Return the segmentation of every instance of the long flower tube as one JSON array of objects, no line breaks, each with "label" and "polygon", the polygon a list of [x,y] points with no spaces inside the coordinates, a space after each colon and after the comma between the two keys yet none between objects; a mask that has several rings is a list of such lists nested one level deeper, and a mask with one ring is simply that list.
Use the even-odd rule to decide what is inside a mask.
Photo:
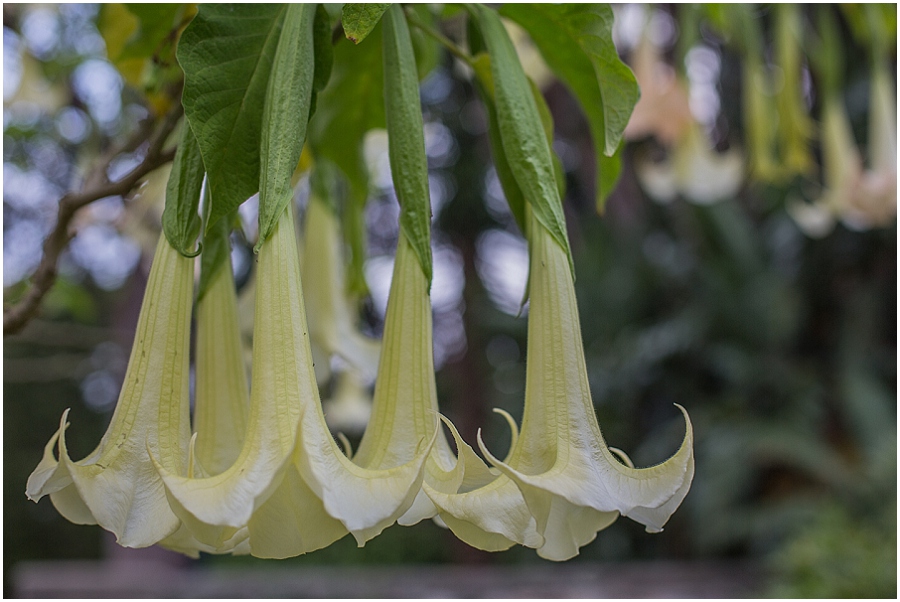
[{"label": "long flower tube", "polygon": [[845,223],[858,229],[889,226],[893,221],[897,212],[897,108],[893,82],[889,70],[883,65],[877,65],[872,75],[870,93],[868,141],[868,168],[864,170],[857,189],[850,199],[843,216]]},{"label": "long flower tube", "polygon": [[[282,557],[281,536],[289,534],[295,545],[287,555],[296,555],[326,546],[347,533],[340,524],[324,512],[321,502],[306,488],[303,503],[297,504],[297,511],[304,520],[287,522],[269,519],[273,505],[255,515],[285,482],[291,484],[295,481],[287,478],[297,446],[298,426],[305,407],[318,403],[314,376],[309,383],[311,365],[294,235],[290,210],[286,210],[272,237],[260,250],[257,290],[250,411],[243,445],[235,444],[230,448],[240,450],[233,463],[226,464],[221,471],[203,470],[209,474],[172,474],[159,465],[173,507],[194,535],[205,544],[221,549],[247,527],[251,554]],[[220,367],[209,367],[221,377],[224,371],[244,370],[240,359],[236,313],[230,327],[236,332],[220,343],[227,353]],[[203,466],[202,457],[213,457],[221,470],[222,450],[215,445],[216,433],[210,433],[206,453],[199,444],[204,434],[198,427],[198,446],[194,454]],[[217,293],[214,282],[206,297]]]},{"label": "long flower tube", "polygon": [[[488,468],[467,444],[462,443],[452,423],[444,420],[456,439],[461,458],[457,458],[440,428],[433,358],[432,315],[427,279],[412,247],[401,230],[398,243],[385,321],[382,357],[375,388],[372,417],[353,460],[357,465],[371,469],[383,468],[407,462],[414,458],[424,441],[435,441],[426,462],[423,482],[437,490],[455,494],[467,475],[471,478],[478,473],[489,474]],[[400,525],[411,525],[436,515],[437,510],[426,494],[420,489],[412,506],[397,520]]]},{"label": "long flower tube", "polygon": [[[182,256],[161,234],[155,253],[123,387],[109,427],[95,450],[82,460],[74,461],[69,457],[65,435],[69,410],[64,411],[59,429],[45,448],[44,457],[28,480],[26,494],[35,502],[48,493],[56,509],[66,518],[75,524],[97,524],[115,534],[118,544],[128,547],[146,547],[172,536],[180,527],[179,519],[170,508],[163,483],[148,454],[148,448],[163,456],[168,470],[179,472],[186,469],[190,434],[189,411],[188,355],[193,285],[193,259]],[[58,445],[58,462],[53,455],[53,446]]]},{"label": "long flower tube", "polygon": [[[247,528],[243,525],[228,525],[218,528],[207,525],[184,508],[179,499],[193,499],[184,489],[211,484],[210,475],[220,475],[236,464],[245,447],[244,442],[248,430],[249,392],[238,323],[236,294],[229,253],[225,253],[223,262],[217,265],[203,261],[202,270],[214,269],[207,289],[197,303],[196,399],[194,413],[194,433],[186,479],[177,479],[159,464],[158,469],[166,484],[172,507],[183,521],[187,531],[203,543],[204,551],[214,553],[249,553]],[[223,500],[236,505],[233,495],[218,487],[215,501],[204,500],[205,510],[211,514]],[[227,246],[228,231],[222,223],[217,234],[225,240],[219,242]],[[293,449],[289,446],[282,459],[282,466]],[[255,467],[264,473],[260,479],[265,480],[265,468]],[[207,250],[213,249],[208,240]],[[183,552],[177,546],[168,546]],[[246,457],[240,459],[246,465]]]},{"label": "long flower tube", "polygon": [[590,394],[572,278],[565,252],[530,214],[531,273],[525,405],[522,428],[506,461],[499,460],[486,449],[479,434],[479,446],[490,462],[519,487],[544,543],[538,547],[538,555],[551,560],[565,560],[576,555],[579,548],[593,540],[597,532],[611,524],[620,513],[644,524],[649,532],[659,532],[687,493],[694,471],[691,425],[683,408],[686,424],[686,436],[680,448],[668,461],[650,468],[635,469],[620,462],[607,447],[597,423]]},{"label": "long flower tube", "polygon": [[[356,539],[360,546],[392,524],[408,510],[420,488],[426,460],[434,443],[436,433],[429,439],[423,437],[417,440],[415,452],[401,464],[399,459],[392,463],[390,459],[362,464],[348,458],[328,431],[319,398],[311,363],[306,360],[301,399],[304,403],[298,445],[295,449],[293,465],[285,482],[290,481],[277,502],[282,512],[290,509],[289,498],[306,496],[296,485],[302,482],[320,500],[327,514],[340,522]],[[278,262],[288,265],[289,279],[300,285],[296,245],[288,210],[268,245],[280,248]],[[309,345],[301,294],[291,297],[301,310],[301,336],[296,342],[309,358]],[[387,449],[393,444],[384,432],[375,432],[373,447]],[[250,525],[252,548],[254,533],[253,520]],[[399,458],[399,454],[391,454],[391,458]]]},{"label": "long flower tube", "polygon": [[309,316],[310,338],[313,345],[320,347],[326,366],[332,354],[340,356],[370,382],[376,376],[379,360],[380,346],[378,341],[367,337],[360,333],[356,326],[355,314],[345,289],[344,263],[341,251],[342,240],[338,218],[325,202],[313,191],[306,212],[301,263],[301,276],[306,285],[306,308]]},{"label": "long flower tube", "polygon": [[833,230],[836,216],[844,214],[861,180],[863,169],[862,158],[857,148],[853,137],[851,125],[839,94],[831,94],[825,98],[822,116],[822,159],[824,188],[820,197],[811,203],[790,199],[785,207],[798,225],[809,237],[820,238],[828,234]]}]

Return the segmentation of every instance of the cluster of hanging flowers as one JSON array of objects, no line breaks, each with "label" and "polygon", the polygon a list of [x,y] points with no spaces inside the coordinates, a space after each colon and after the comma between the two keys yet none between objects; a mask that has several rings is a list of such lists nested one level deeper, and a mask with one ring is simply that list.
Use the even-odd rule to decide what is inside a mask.
[{"label": "cluster of hanging flowers", "polygon": [[[248,387],[241,346],[235,290],[229,256],[227,218],[204,229],[200,292],[196,301],[196,394],[192,424],[189,395],[190,330],[194,300],[194,272],[203,168],[197,141],[186,123],[167,191],[166,210],[122,391],[109,428],[94,452],[75,462],[65,446],[69,412],[65,412],[26,488],[28,497],[36,501],[47,495],[60,513],[74,524],[96,524],[115,534],[119,544],[130,547],[158,545],[196,557],[199,552],[285,558],[321,549],[350,533],[361,546],[393,524],[410,525],[431,518],[474,547],[492,552],[523,544],[549,560],[568,560],[621,514],[643,524],[649,532],[659,532],[688,492],[694,472],[692,427],[683,408],[686,432],[682,445],[668,461],[650,468],[636,469],[625,454],[608,447],[597,424],[587,377],[568,245],[550,152],[533,94],[497,13],[481,6],[473,8],[490,55],[490,69],[479,73],[499,135],[512,178],[508,183],[527,201],[519,212],[530,247],[530,301],[525,401],[521,428],[508,416],[513,443],[502,459],[477,440],[485,462],[438,411],[432,350],[430,217],[427,169],[414,54],[402,9],[393,4],[383,15],[385,102],[392,174],[401,208],[399,236],[370,417],[357,450],[333,438],[323,413],[309,339],[316,330],[330,332],[330,344],[352,362],[358,357],[332,324],[308,324],[305,302],[327,291],[304,294],[301,268],[289,177],[303,147],[312,80],[288,61],[310,37],[315,5],[291,5],[287,11],[264,110],[260,183],[260,214],[251,379]],[[296,115],[303,116],[299,139],[271,152]],[[328,207],[312,204],[307,219],[327,219]]]}]

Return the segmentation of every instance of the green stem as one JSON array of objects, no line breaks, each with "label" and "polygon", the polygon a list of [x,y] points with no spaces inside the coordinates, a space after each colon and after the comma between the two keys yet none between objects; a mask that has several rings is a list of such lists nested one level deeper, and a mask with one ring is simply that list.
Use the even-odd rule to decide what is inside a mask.
[{"label": "green stem", "polygon": [[408,22],[436,40],[448,50],[452,54],[464,62],[469,66],[474,68],[474,62],[472,57],[452,41],[441,33],[430,26],[419,18],[419,17],[414,11],[407,9],[405,13]]}]

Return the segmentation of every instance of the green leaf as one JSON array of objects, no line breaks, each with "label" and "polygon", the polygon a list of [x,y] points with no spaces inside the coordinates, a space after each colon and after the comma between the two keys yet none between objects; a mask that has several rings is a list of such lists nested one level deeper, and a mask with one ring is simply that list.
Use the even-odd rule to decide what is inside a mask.
[{"label": "green leaf", "polygon": [[185,122],[182,126],[181,136],[167,184],[165,206],[162,217],[162,226],[167,239],[171,246],[185,256],[190,257],[196,256],[201,249],[192,250],[201,226],[198,210],[204,174],[204,167],[199,147],[189,124]]},{"label": "green leaf", "polygon": [[368,175],[362,152],[362,145],[365,133],[374,128],[383,128],[385,124],[383,103],[378,101],[383,97],[383,71],[381,37],[382,28],[378,26],[371,33],[365,43],[358,47],[347,43],[338,43],[334,48],[334,60],[330,82],[318,96],[316,113],[309,125],[308,138],[315,156],[330,159],[348,177],[354,197],[363,202],[368,194]]},{"label": "green leaf", "polygon": [[597,184],[596,207],[597,212],[601,214],[604,212],[606,201],[617,185],[622,168],[622,154],[623,144],[619,144],[616,151],[612,156],[606,156],[598,153],[597,168]]},{"label": "green leaf", "polygon": [[355,44],[362,42],[372,31],[379,22],[385,12],[391,4],[387,3],[348,3],[343,6],[342,13],[342,23],[346,37]]},{"label": "green leaf", "polygon": [[428,182],[428,169],[425,151],[424,130],[418,86],[418,75],[410,34],[403,11],[399,5],[393,5],[385,12],[383,38],[384,70],[384,99],[389,145],[389,155],[393,182],[401,208],[400,227],[416,254],[430,287],[432,273],[432,261],[430,241],[431,209]]},{"label": "green leaf", "polygon": [[[410,33],[415,53],[419,81],[423,80],[438,66],[441,56],[440,45],[434,38],[418,28],[413,28]],[[413,11],[419,20],[431,27],[437,29],[436,25],[437,19],[430,9],[429,4],[411,4],[406,9]]]},{"label": "green leaf", "polygon": [[[493,81],[490,68],[490,57],[482,52],[474,58],[474,66],[476,87],[488,114],[488,131],[493,161],[498,178],[511,211],[522,233],[526,233],[525,199],[521,190],[516,182],[503,148],[494,100]],[[543,130],[551,149],[557,188],[562,199],[565,192],[565,178],[561,162],[552,147],[554,132],[553,118],[540,91],[534,82],[529,79],[529,83],[540,117]]]},{"label": "green leaf", "polygon": [[259,154],[262,112],[269,76],[286,9],[284,5],[202,4],[194,19],[182,34],[177,51],[177,58],[185,73],[185,84],[182,98],[186,114],[196,135],[208,174],[212,203],[207,229],[258,191],[260,166]]},{"label": "green leaf", "polygon": [[[497,117],[496,110],[492,96],[484,90],[484,86],[480,84],[479,88],[488,117],[488,131],[492,157],[497,176],[512,214],[521,232],[526,234],[525,207],[525,199],[517,183],[504,153]],[[487,55],[480,55],[486,59]]]},{"label": "green leaf", "polygon": [[519,61],[514,47],[498,15],[492,10],[477,4],[473,9],[490,56],[497,119],[504,151],[512,172],[523,194],[533,209],[536,217],[566,252],[574,275],[574,269],[551,152],[531,87]]},{"label": "green leaf", "polygon": [[313,81],[313,90],[317,93],[322,91],[328,84],[331,74],[333,62],[333,54],[331,18],[323,5],[319,4],[316,10],[313,28],[313,36],[315,63],[315,69]]},{"label": "green leaf", "polygon": [[637,83],[631,70],[620,60],[612,40],[611,31],[614,19],[611,8],[605,4],[505,4],[500,12],[527,30],[549,66],[570,89],[581,105],[587,117],[597,157],[598,181],[598,207],[602,208],[605,197],[612,188],[610,181],[614,184],[615,162],[603,161],[602,156],[614,155],[639,94]]},{"label": "green leaf", "polygon": [[258,250],[271,234],[282,212],[293,197],[291,177],[297,167],[306,137],[315,66],[313,39],[313,25],[316,13],[316,4],[289,4],[276,51],[263,108],[263,120],[261,136],[259,184],[259,239],[254,250]]}]

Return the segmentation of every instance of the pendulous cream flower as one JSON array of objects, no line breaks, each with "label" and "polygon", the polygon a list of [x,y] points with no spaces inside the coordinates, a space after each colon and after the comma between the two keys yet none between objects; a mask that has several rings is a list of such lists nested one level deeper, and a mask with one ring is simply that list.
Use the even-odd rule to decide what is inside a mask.
[{"label": "pendulous cream flower", "polygon": [[887,226],[892,223],[896,215],[897,150],[896,129],[896,102],[889,73],[884,68],[876,68],[871,81],[868,142],[869,168],[864,169],[862,157],[855,143],[849,118],[840,96],[833,94],[825,99],[822,118],[822,144],[824,191],[818,199],[810,204],[795,199],[788,202],[787,209],[800,228],[809,236],[819,238],[831,233],[838,218],[850,229],[861,230]]},{"label": "pendulous cream flower", "polygon": [[842,217],[844,222],[855,229],[865,229],[888,226],[894,221],[897,211],[897,125],[896,120],[897,106],[890,72],[881,64],[874,71],[871,81],[869,116],[868,145],[869,167],[863,172],[858,187],[850,198]]},{"label": "pendulous cream flower", "polygon": [[664,145],[674,145],[682,136],[694,119],[691,113],[687,89],[671,67],[662,60],[658,48],[645,30],[635,51],[631,62],[641,93],[640,99],[635,106],[624,132],[625,140],[636,140],[652,134]]},{"label": "pendulous cream flower", "polygon": [[338,218],[328,204],[313,191],[310,197],[306,212],[301,263],[301,276],[306,286],[306,308],[309,316],[310,336],[313,347],[319,347],[326,368],[332,355],[338,355],[360,373],[363,379],[369,382],[375,377],[378,368],[380,349],[379,341],[362,335],[356,326],[356,313],[346,291],[341,231]]},{"label": "pendulous cream flower", "polygon": [[[376,383],[371,419],[353,460],[356,464],[369,468],[380,468],[409,462],[419,453],[424,441],[435,441],[425,464],[424,483],[437,490],[456,493],[466,477],[479,472],[488,473],[488,469],[469,446],[461,442],[452,424],[445,420],[457,440],[457,448],[462,450],[460,460],[452,451],[440,427],[433,358],[432,313],[427,280],[416,254],[401,230],[398,243],[386,314],[381,362]],[[410,525],[435,516],[438,511],[424,491],[416,493],[414,504],[397,520],[400,525]]]},{"label": "pendulous cream flower", "polygon": [[573,281],[566,253],[539,222],[530,215],[531,267],[525,405],[522,426],[508,457],[502,461],[490,454],[479,437],[479,446],[490,462],[519,487],[544,541],[537,551],[540,556],[553,560],[565,560],[577,555],[579,548],[593,540],[597,532],[611,524],[620,513],[645,525],[648,532],[659,532],[687,494],[694,472],[691,425],[685,410],[679,406],[686,420],[686,435],[680,448],[670,459],[654,467],[638,469],[623,464],[607,447],[597,423],[589,388]]},{"label": "pendulous cream flower", "polygon": [[692,122],[678,141],[668,158],[660,162],[654,162],[645,157],[639,157],[635,166],[635,171],[642,186],[653,199],[663,203],[671,202],[680,194],[696,204],[708,205],[735,195],[742,184],[744,172],[744,157],[739,150],[733,148],[721,154],[714,149],[699,123]]},{"label": "pendulous cream flower", "polygon": [[[287,210],[273,235],[260,250],[256,288],[255,325],[249,410],[245,433],[238,434],[241,410],[246,396],[246,383],[231,382],[231,401],[209,400],[227,431],[236,436],[229,445],[218,431],[224,426],[205,417],[202,405],[198,417],[197,444],[192,455],[197,461],[178,474],[166,469],[164,461],[157,465],[175,511],[198,540],[222,552],[244,531],[251,552],[255,555],[282,557],[268,546],[289,533],[302,553],[326,546],[345,534],[339,523],[324,513],[320,503],[306,487],[307,501],[296,508],[310,523],[271,521],[269,511],[260,511],[279,488],[285,485],[297,444],[299,422],[306,406],[319,400],[310,390],[311,365],[293,227]],[[211,302],[222,322],[216,332],[199,332],[200,327],[217,326],[212,322],[198,324],[199,338],[218,336],[218,357],[198,355],[198,371],[201,364],[214,376],[210,381],[198,374],[198,385],[224,384],[226,378],[242,380],[233,374],[243,372],[233,285],[227,275],[217,274],[202,302]],[[214,394],[215,388],[198,389],[198,395]],[[312,376],[312,391],[316,391]]]},{"label": "pendulous cream flower", "polygon": [[822,120],[822,161],[824,189],[820,197],[812,203],[807,203],[797,200],[789,200],[786,206],[788,211],[800,228],[808,235],[815,238],[823,237],[832,231],[835,223],[835,217],[844,213],[859,184],[863,169],[862,159],[855,144],[850,123],[841,99],[837,94],[830,94],[824,101]]},{"label": "pendulous cream flower", "polygon": [[[183,256],[171,246],[164,235],[160,235],[151,269],[123,387],[109,427],[95,450],[82,460],[72,461],[67,453],[65,434],[69,409],[64,412],[59,429],[46,446],[43,458],[28,480],[26,494],[34,502],[47,495],[65,518],[76,524],[97,524],[115,534],[118,544],[128,547],[144,547],[165,541],[179,530],[180,521],[170,508],[163,483],[156,471],[147,450],[163,454],[169,470],[180,472],[186,468],[190,435],[188,377],[188,361],[194,260]],[[180,534],[177,545],[191,545],[190,538]],[[58,462],[53,456],[54,445],[58,447]]]}]

